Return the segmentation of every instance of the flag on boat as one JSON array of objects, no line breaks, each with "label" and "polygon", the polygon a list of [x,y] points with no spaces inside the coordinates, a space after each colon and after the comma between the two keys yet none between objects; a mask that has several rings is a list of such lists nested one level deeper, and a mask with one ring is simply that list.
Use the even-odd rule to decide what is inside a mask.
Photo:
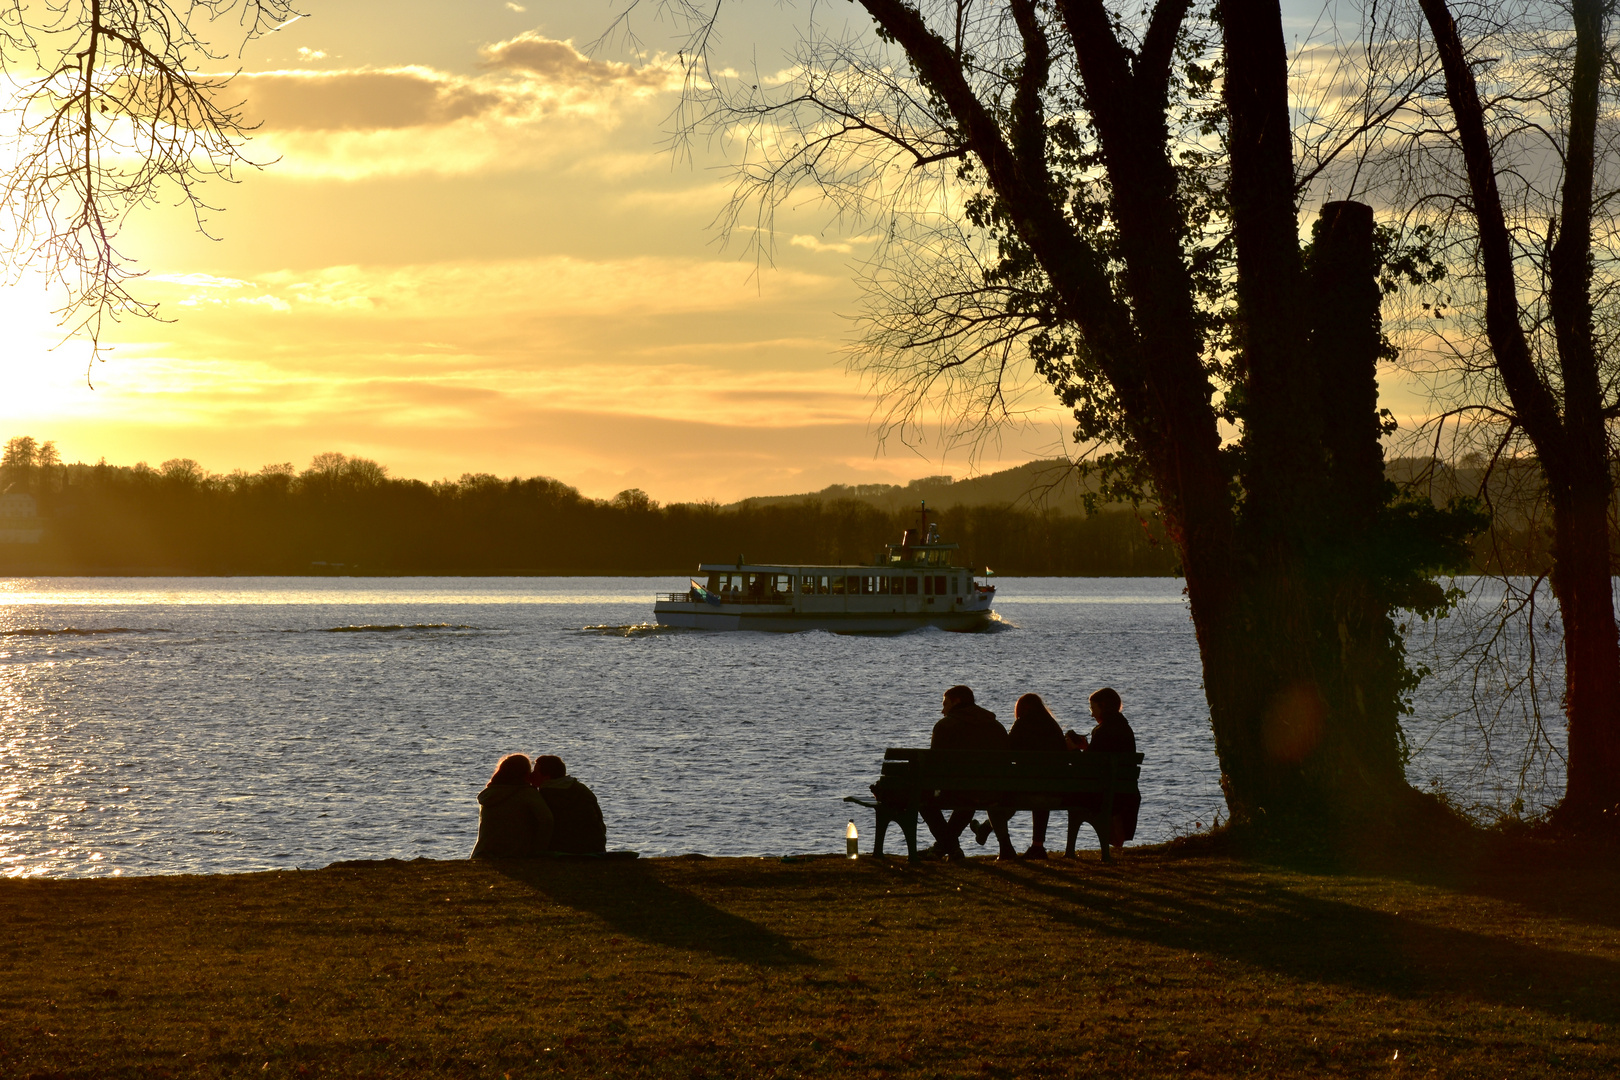
[{"label": "flag on boat", "polygon": [[719,606],[723,603],[719,597],[698,583],[693,579],[689,579],[692,590],[696,597],[714,606]]}]

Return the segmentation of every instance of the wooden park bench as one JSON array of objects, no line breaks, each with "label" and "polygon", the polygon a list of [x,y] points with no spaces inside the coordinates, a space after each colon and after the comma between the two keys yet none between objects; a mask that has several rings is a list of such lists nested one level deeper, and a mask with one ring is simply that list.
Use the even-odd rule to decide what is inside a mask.
[{"label": "wooden park bench", "polygon": [[888,824],[897,822],[905,837],[911,862],[918,859],[917,832],[920,809],[932,805],[947,814],[955,809],[1016,811],[1061,810],[1069,814],[1066,854],[1072,858],[1080,823],[1090,821],[1098,834],[1103,862],[1109,861],[1115,799],[1139,794],[1138,782],[1143,754],[1078,751],[1010,751],[994,752],[888,748],[876,788],[884,797],[847,797],[843,800],[870,808],[877,814],[873,854],[882,855]]}]

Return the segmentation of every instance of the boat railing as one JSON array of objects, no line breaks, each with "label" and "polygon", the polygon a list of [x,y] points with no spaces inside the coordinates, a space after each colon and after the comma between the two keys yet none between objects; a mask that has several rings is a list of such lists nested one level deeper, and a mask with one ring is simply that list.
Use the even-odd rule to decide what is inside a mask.
[{"label": "boat railing", "polygon": [[[723,604],[756,605],[774,605],[779,606],[791,604],[791,598],[788,593],[771,592],[759,595],[735,593],[714,593]],[[689,590],[679,592],[655,593],[655,602],[678,603],[702,603],[706,602],[694,591]]]}]

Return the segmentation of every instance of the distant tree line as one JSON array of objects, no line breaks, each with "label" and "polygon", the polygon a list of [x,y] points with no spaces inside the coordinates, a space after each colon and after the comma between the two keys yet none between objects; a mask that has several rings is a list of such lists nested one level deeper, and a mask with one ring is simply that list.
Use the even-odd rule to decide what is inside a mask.
[{"label": "distant tree line", "polygon": [[[869,563],[914,520],[914,512],[882,510],[854,498],[720,507],[714,503],[660,505],[637,488],[597,501],[556,480],[472,474],[434,483],[392,478],[383,464],[326,452],[300,472],[290,464],[269,465],[255,473],[211,474],[191,459],[166,460],[160,467],[62,464],[50,445],[19,437],[6,444],[0,489],[34,494],[46,530],[43,544],[0,546],[0,573],[310,574],[690,574],[700,561],[732,561],[740,555],[765,563]],[[944,538],[961,543],[963,564],[1011,575],[1141,576],[1174,574],[1177,560],[1155,520],[1113,509],[1085,517],[1026,509],[956,506],[937,516]]]}]

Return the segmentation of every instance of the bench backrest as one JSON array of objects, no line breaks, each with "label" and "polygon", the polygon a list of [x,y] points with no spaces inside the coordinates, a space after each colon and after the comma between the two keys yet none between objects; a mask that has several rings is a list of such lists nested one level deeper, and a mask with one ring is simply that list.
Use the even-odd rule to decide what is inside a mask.
[{"label": "bench backrest", "polygon": [[882,783],[886,786],[927,790],[958,788],[991,791],[1100,792],[1135,793],[1143,756],[1139,753],[1107,753],[1088,751],[959,751],[910,748],[888,748],[882,768]]}]

